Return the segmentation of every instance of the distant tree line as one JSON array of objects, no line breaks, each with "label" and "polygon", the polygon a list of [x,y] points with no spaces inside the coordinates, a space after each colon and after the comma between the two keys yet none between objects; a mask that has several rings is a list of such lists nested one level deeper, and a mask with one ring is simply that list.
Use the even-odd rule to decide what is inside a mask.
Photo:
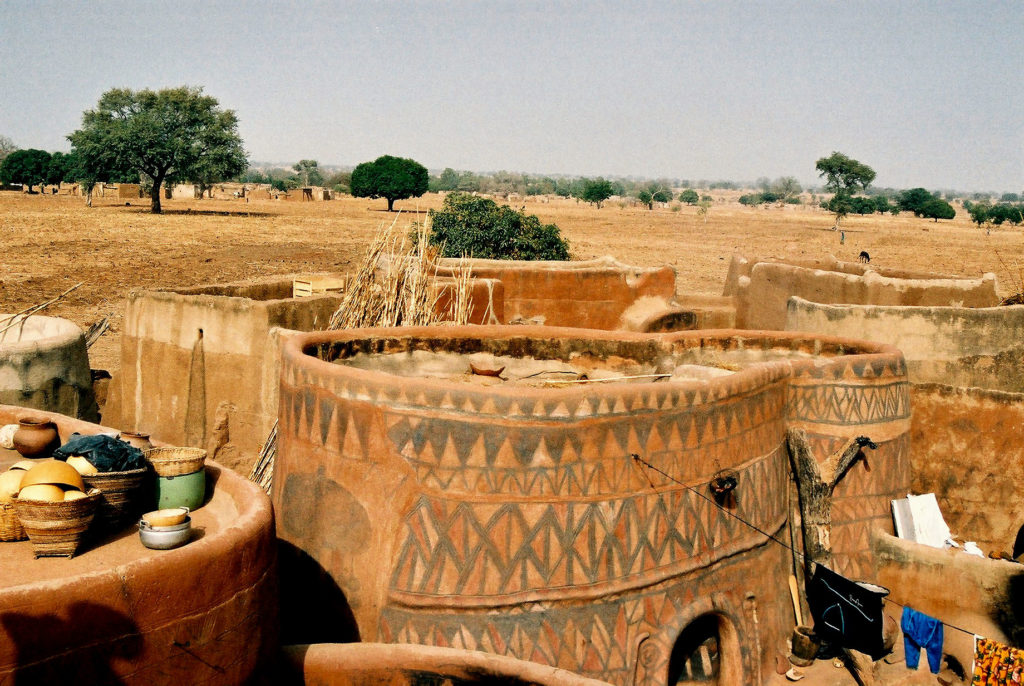
[{"label": "distant tree line", "polygon": [[[973,222],[977,224],[980,228],[990,224],[998,226],[1004,223],[1009,223],[1016,226],[1024,223],[1024,204],[1015,204],[1011,202],[1001,202],[997,204],[992,204],[986,201],[982,202],[972,202],[968,200],[963,203],[964,208],[969,214]],[[1010,196],[1021,197],[1015,194],[1006,194],[1002,197]]]},{"label": "distant tree line", "polygon": [[[26,185],[29,192],[34,192],[35,186],[50,185],[58,185],[62,183],[75,183],[89,175],[79,154],[75,151],[68,153],[57,152],[51,153],[37,149],[17,149],[6,155],[0,163],[0,183]],[[114,183],[139,183],[139,174],[129,169],[115,169],[103,180]]]}]

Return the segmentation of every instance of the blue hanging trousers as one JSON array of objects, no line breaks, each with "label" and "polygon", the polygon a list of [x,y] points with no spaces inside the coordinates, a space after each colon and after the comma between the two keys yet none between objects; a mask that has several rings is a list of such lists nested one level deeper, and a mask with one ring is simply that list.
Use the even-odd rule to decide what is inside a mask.
[{"label": "blue hanging trousers", "polygon": [[900,625],[904,635],[905,659],[908,669],[917,669],[919,664],[921,647],[925,649],[931,673],[936,674],[940,671],[942,658],[943,638],[943,625],[941,621],[919,612],[909,607],[904,607]]}]

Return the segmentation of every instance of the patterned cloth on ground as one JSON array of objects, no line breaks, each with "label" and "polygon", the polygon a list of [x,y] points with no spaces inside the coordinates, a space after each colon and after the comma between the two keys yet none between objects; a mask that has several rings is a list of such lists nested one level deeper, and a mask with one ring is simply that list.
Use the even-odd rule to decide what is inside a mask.
[{"label": "patterned cloth on ground", "polygon": [[973,686],[999,686],[1019,684],[1024,683],[1024,651],[986,638],[975,636],[975,649],[974,668],[972,682]]}]

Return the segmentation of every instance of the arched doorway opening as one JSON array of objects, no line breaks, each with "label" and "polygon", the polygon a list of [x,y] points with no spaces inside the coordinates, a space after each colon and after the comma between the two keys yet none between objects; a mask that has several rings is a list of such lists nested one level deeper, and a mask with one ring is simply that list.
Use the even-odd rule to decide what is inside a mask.
[{"label": "arched doorway opening", "polygon": [[730,684],[739,683],[740,673],[738,639],[735,629],[724,617],[716,613],[707,613],[697,617],[681,631],[675,642],[670,657],[667,683],[671,686],[679,684]]}]

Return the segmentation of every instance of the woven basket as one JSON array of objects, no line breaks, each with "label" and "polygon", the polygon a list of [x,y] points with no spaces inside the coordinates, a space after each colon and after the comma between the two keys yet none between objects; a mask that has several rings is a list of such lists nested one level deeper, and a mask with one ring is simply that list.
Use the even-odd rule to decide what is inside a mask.
[{"label": "woven basket", "polygon": [[35,557],[74,556],[93,518],[101,496],[98,490],[92,489],[85,498],[64,502],[49,502],[15,499],[14,504],[18,515],[33,546]]},{"label": "woven basket", "polygon": [[95,527],[109,531],[117,531],[129,523],[136,521],[144,508],[142,500],[143,488],[146,478],[149,473],[149,466],[134,470],[83,475],[83,479],[88,487],[97,489],[102,493],[96,515]]},{"label": "woven basket", "polygon": [[153,467],[158,476],[164,477],[191,474],[201,469],[204,465],[207,454],[205,449],[186,447],[162,447],[150,449],[144,452],[145,458]]},{"label": "woven basket", "polygon": [[0,503],[0,541],[8,542],[25,540],[27,535],[16,512],[13,502],[8,503]]}]

